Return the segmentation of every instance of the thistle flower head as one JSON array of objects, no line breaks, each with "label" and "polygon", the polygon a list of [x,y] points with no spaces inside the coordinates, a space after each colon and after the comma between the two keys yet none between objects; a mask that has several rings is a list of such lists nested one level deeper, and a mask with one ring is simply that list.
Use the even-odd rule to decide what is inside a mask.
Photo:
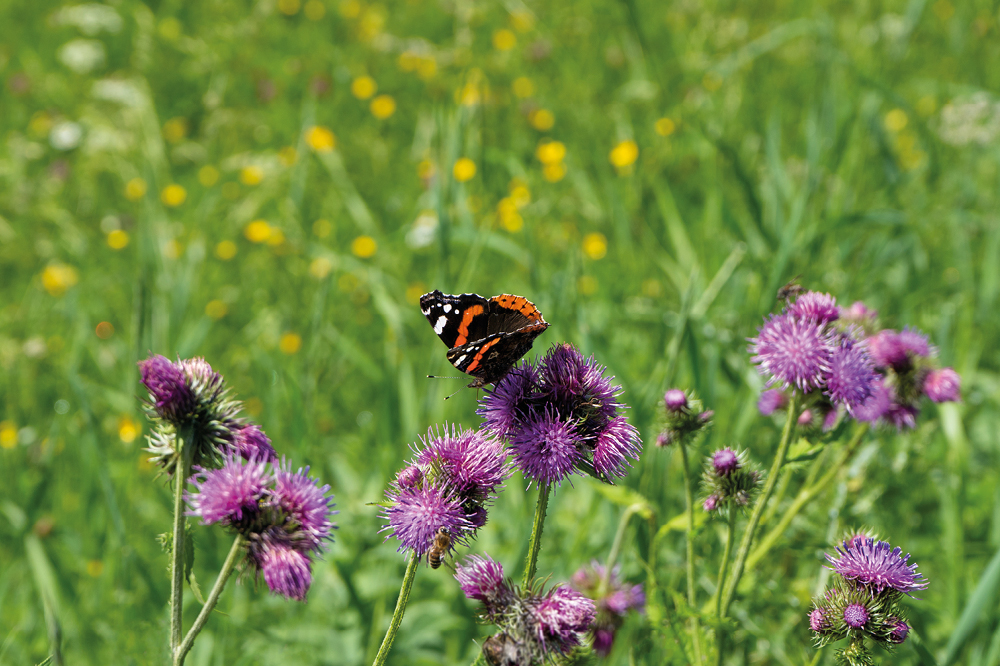
[{"label": "thistle flower head", "polygon": [[480,432],[445,424],[442,433],[431,428],[423,441],[424,447],[418,451],[415,460],[417,466],[435,479],[434,483],[448,488],[461,497],[473,499],[480,503],[494,497],[497,489],[510,476],[510,470],[505,461],[506,457],[502,443],[495,438],[486,436]]},{"label": "thistle flower head", "polygon": [[764,416],[768,416],[778,410],[783,408],[787,405],[788,399],[782,391],[774,389],[770,389],[762,392],[757,404],[759,412]]},{"label": "thistle flower head", "polygon": [[167,420],[182,419],[192,409],[194,398],[182,368],[161,355],[153,355],[138,363],[141,374],[141,380],[149,392],[151,404],[160,417]]},{"label": "thistle flower head", "polygon": [[758,371],[767,378],[767,385],[778,385],[784,388],[794,386],[806,392],[823,386],[825,378],[830,369],[832,350],[830,335],[824,323],[798,318],[789,313],[772,315],[759,330],[759,336],[750,339],[750,351],[753,355],[752,362],[759,365]]},{"label": "thistle flower head", "polygon": [[712,456],[712,463],[715,473],[719,476],[726,476],[739,469],[740,463],[737,453],[728,447],[715,451]]},{"label": "thistle flower head", "polygon": [[909,625],[904,621],[898,618],[891,618],[892,629],[889,636],[889,641],[894,644],[902,644],[906,639],[910,630]]},{"label": "thistle flower head", "polygon": [[840,315],[840,311],[836,304],[836,299],[828,293],[809,291],[798,297],[788,308],[788,313],[803,320],[809,320],[824,324],[837,320]]},{"label": "thistle flower head", "polygon": [[829,623],[827,620],[826,615],[827,611],[821,607],[816,607],[809,613],[809,622],[811,630],[818,633],[823,631],[829,627]]},{"label": "thistle flower head", "polygon": [[532,415],[512,439],[510,445],[516,465],[520,468],[525,477],[546,484],[560,482],[574,471],[581,455],[578,445],[582,444],[580,436],[571,423],[559,419],[553,411],[547,409],[544,413]]},{"label": "thistle flower head", "polygon": [[628,611],[633,610],[641,612],[645,605],[645,596],[642,585],[629,586],[621,580],[618,567],[614,567],[610,574],[605,567],[595,560],[590,565],[580,568],[571,578],[572,587],[595,602],[596,614],[591,631],[593,650],[603,656],[607,656],[612,648],[616,631],[620,628]]},{"label": "thistle flower head", "polygon": [[318,480],[309,476],[309,466],[292,473],[290,463],[284,461],[274,475],[273,502],[283,510],[290,520],[286,527],[290,532],[294,532],[297,537],[306,541],[301,548],[309,550],[318,550],[322,542],[331,539],[334,526],[329,518],[332,513],[332,497],[325,494],[331,489],[329,485],[320,486]]},{"label": "thistle flower head", "polygon": [[840,318],[856,324],[863,325],[870,324],[877,318],[878,314],[876,310],[869,308],[866,304],[861,301],[855,301],[851,306],[840,309]]},{"label": "thistle flower head", "polygon": [[716,451],[705,459],[702,477],[703,509],[707,512],[713,512],[723,508],[731,510],[747,507],[760,485],[761,473],[749,460],[746,450],[735,450],[728,447]]},{"label": "thistle flower head", "polygon": [[509,581],[505,579],[502,565],[487,556],[471,556],[458,566],[454,575],[467,598],[482,602],[484,609],[484,615],[488,618],[495,618],[502,614],[511,603],[515,595],[515,591]]},{"label": "thistle flower head", "polygon": [[528,360],[524,360],[516,366],[500,381],[495,383],[492,389],[485,388],[486,397],[481,400],[477,413],[484,418],[483,428],[501,438],[510,438],[519,428],[520,422],[524,419],[533,402],[532,398],[539,385],[539,374],[537,366]]},{"label": "thistle flower head", "polygon": [[627,420],[624,416],[617,416],[609,421],[607,425],[597,436],[593,451],[593,462],[595,470],[606,478],[617,477],[624,477],[627,473],[627,468],[631,467],[628,458],[637,459],[642,451],[638,432]]},{"label": "thistle flower head", "polygon": [[401,488],[411,488],[419,486],[425,477],[422,471],[417,465],[411,465],[403,468],[397,475],[395,484]]},{"label": "thistle flower head", "polygon": [[931,400],[938,403],[958,401],[960,397],[960,390],[961,378],[951,367],[931,371],[923,382],[923,391]]},{"label": "thistle flower head", "polygon": [[291,599],[304,600],[312,581],[311,570],[311,561],[309,555],[283,543],[279,542],[270,545],[262,550],[259,559],[259,566],[268,587],[271,591]]},{"label": "thistle flower head", "polygon": [[418,488],[407,488],[389,495],[392,505],[384,509],[383,516],[388,521],[382,529],[391,533],[387,536],[395,536],[399,543],[398,551],[411,550],[418,556],[425,554],[432,544],[434,538],[439,529],[447,530],[453,541],[462,542],[474,529],[467,516],[460,499],[445,489],[429,485]]},{"label": "thistle flower head", "polygon": [[275,462],[278,458],[269,438],[265,434],[255,423],[233,428],[232,443],[232,448],[246,460],[254,459]]},{"label": "thistle flower head", "polygon": [[197,474],[190,479],[199,492],[186,494],[186,500],[190,508],[189,515],[199,516],[204,524],[220,523],[229,526],[257,516],[260,511],[260,502],[265,496],[272,479],[270,467],[264,460],[246,460],[231,454],[219,469],[211,470],[197,468]]},{"label": "thistle flower head", "polygon": [[864,344],[844,335],[835,347],[830,360],[830,368],[826,383],[826,394],[835,405],[843,405],[852,415],[856,408],[861,407],[873,392],[877,376]]},{"label": "thistle flower head", "polygon": [[666,391],[664,398],[665,407],[668,411],[677,412],[684,410],[688,404],[688,400],[687,396],[683,390],[678,388],[674,388]]},{"label": "thistle flower head", "polygon": [[860,628],[865,626],[869,619],[869,614],[868,609],[862,604],[858,603],[854,603],[846,606],[843,613],[844,621],[850,628]]},{"label": "thistle flower head", "polygon": [[826,555],[832,565],[832,569],[845,578],[878,594],[888,589],[912,596],[910,592],[925,589],[929,583],[916,571],[917,564],[908,564],[909,554],[902,556],[900,547],[893,548],[888,542],[878,541],[872,538],[855,539],[853,543],[846,542],[837,548],[837,556]]},{"label": "thistle flower head", "polygon": [[534,607],[534,618],[536,623],[539,641],[548,651],[566,654],[581,643],[582,635],[589,630],[594,620],[596,612],[594,602],[576,591],[562,585],[557,585],[541,598]]}]

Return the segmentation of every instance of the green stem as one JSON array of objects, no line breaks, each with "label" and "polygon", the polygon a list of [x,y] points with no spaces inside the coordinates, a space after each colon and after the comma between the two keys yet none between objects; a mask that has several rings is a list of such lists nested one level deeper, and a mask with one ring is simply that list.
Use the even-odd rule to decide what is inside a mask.
[{"label": "green stem", "polygon": [[182,638],[183,592],[184,583],[185,521],[183,498],[185,484],[190,473],[193,454],[193,430],[189,426],[175,435],[175,445],[177,449],[177,457],[174,472],[174,515],[171,560],[171,610],[170,643],[171,652],[175,654]]},{"label": "green stem", "polygon": [[620,520],[613,543],[606,562],[605,571],[602,583],[603,591],[607,591],[610,581],[612,569],[619,554],[625,531],[631,516],[635,514],[639,509],[639,505],[630,505],[624,512]]},{"label": "green stem", "polygon": [[540,550],[543,527],[546,514],[548,501],[551,488],[551,484],[540,484],[534,519],[529,542],[529,549],[523,579],[523,587],[527,589],[535,575],[537,567],[537,558]]},{"label": "green stem", "polygon": [[[687,445],[682,437],[680,444],[682,456],[682,467],[684,483],[687,519],[686,534],[686,563],[688,604],[691,612],[695,613],[696,595],[694,573],[694,506],[692,481],[688,462]],[[691,620],[692,639],[696,664],[702,664],[700,637],[700,628],[697,616],[692,615]]]},{"label": "green stem", "polygon": [[382,666],[386,661],[397,632],[401,623],[410,592],[412,588],[420,558],[413,552],[407,566],[401,586],[399,597],[389,627],[374,661],[372,666]]},{"label": "green stem", "polygon": [[747,561],[747,566],[752,568],[773,546],[805,505],[817,496],[830,484],[857,449],[869,427],[867,423],[861,423],[857,428],[838,459],[818,481],[802,489],[786,511],[777,525],[769,531],[750,555]]},{"label": "green stem", "polygon": [[[736,514],[735,507],[730,507],[727,525],[727,539],[725,544],[723,557],[720,565],[716,590],[716,618],[721,621],[721,608],[722,592],[725,585],[728,566],[735,534],[735,524]],[[721,666],[723,657],[723,643],[724,635],[722,631],[722,626],[720,621],[717,628],[717,665]]]},{"label": "green stem", "polygon": [[788,450],[795,421],[797,417],[796,406],[796,396],[793,392],[787,407],[787,416],[779,445],[764,488],[756,503],[742,538],[731,577],[722,600],[720,619],[725,617],[743,573],[745,564],[753,539],[758,524],[776,484]]},{"label": "green stem", "polygon": [[235,540],[204,606],[192,626],[175,652],[174,659],[174,666],[183,666],[184,661],[193,644],[195,639],[207,622],[230,576],[243,555],[247,541],[243,536],[238,534]]}]

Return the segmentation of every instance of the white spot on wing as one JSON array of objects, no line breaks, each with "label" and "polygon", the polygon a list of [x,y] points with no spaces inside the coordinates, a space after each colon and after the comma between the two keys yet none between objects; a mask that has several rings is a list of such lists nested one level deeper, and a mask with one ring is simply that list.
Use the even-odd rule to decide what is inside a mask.
[{"label": "white spot on wing", "polygon": [[444,304],[443,309],[444,313],[448,313],[450,312],[452,308],[451,304]]},{"label": "white spot on wing", "polygon": [[463,354],[460,358],[456,359],[455,364],[456,365],[460,365],[465,359],[467,355]]},{"label": "white spot on wing", "polygon": [[443,331],[447,323],[447,318],[443,315],[438,318],[438,319],[434,326],[434,330],[436,334],[440,335]]}]

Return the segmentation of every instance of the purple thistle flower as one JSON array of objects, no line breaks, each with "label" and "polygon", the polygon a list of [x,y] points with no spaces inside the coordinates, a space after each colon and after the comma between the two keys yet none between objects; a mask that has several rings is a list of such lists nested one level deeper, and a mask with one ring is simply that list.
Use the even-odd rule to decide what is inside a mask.
[{"label": "purple thistle flower", "polygon": [[826,610],[822,608],[814,608],[809,615],[809,621],[810,629],[815,632],[821,632],[825,630],[830,626],[826,616]]},{"label": "purple thistle flower", "polygon": [[291,472],[290,462],[283,462],[274,477],[275,483],[273,493],[275,502],[285,511],[307,538],[307,549],[319,551],[322,541],[332,539],[331,532],[334,526],[330,519],[332,497],[326,495],[330,485],[319,486],[319,481],[308,476],[309,467],[301,468],[295,473]]},{"label": "purple thistle flower", "polygon": [[707,512],[711,512],[716,510],[718,506],[719,498],[716,494],[712,494],[705,499],[703,503],[703,510]]},{"label": "purple thistle flower", "polygon": [[852,305],[847,308],[841,308],[840,313],[840,318],[849,320],[856,323],[864,323],[876,319],[878,315],[877,311],[867,307],[862,301],[855,301]]},{"label": "purple thistle flower", "polygon": [[726,447],[713,453],[712,462],[715,472],[719,476],[727,476],[741,467],[737,453],[730,448]]},{"label": "purple thistle flower", "polygon": [[899,343],[907,353],[920,357],[926,358],[932,355],[932,350],[927,335],[916,329],[906,327],[903,331],[898,334]]},{"label": "purple thistle flower", "polygon": [[864,346],[845,335],[832,354],[830,362],[830,369],[826,382],[826,393],[834,404],[843,405],[850,414],[865,402],[872,393],[873,385],[877,378],[870,358]]},{"label": "purple thistle flower", "polygon": [[665,406],[668,411],[677,412],[684,410],[688,404],[688,400],[686,394],[682,389],[675,388],[667,390],[664,397]]},{"label": "purple thistle flower", "polygon": [[154,355],[138,363],[141,372],[142,382],[148,390],[155,410],[160,417],[169,420],[180,418],[187,414],[193,407],[194,397],[191,389],[181,368],[162,355]]},{"label": "purple thistle flower", "polygon": [[630,425],[624,416],[619,416],[610,420],[606,427],[598,434],[593,453],[593,461],[596,471],[608,478],[616,476],[623,477],[627,474],[627,468],[632,466],[628,463],[628,458],[638,459],[641,452],[638,433],[634,427]]},{"label": "purple thistle flower", "polygon": [[424,474],[417,465],[411,465],[404,468],[397,474],[396,481],[396,485],[400,488],[412,488],[418,486],[424,478]]},{"label": "purple thistle flower", "polygon": [[854,539],[853,543],[844,542],[843,546],[837,548],[838,557],[827,555],[829,562],[834,565],[832,569],[845,578],[880,593],[887,589],[892,589],[910,596],[912,591],[925,589],[929,584],[917,570],[917,564],[907,564],[910,555],[902,556],[900,547],[893,548],[888,542],[878,541],[872,538]]},{"label": "purple thistle flower", "polygon": [[201,517],[203,524],[221,523],[225,525],[230,525],[255,515],[260,511],[259,500],[264,497],[272,479],[267,462],[260,460],[244,461],[234,454],[226,458],[221,468],[213,470],[198,469],[198,473],[190,479],[199,491],[194,494],[186,494],[186,500],[191,509],[188,514]]},{"label": "purple thistle flower", "polygon": [[925,358],[930,356],[932,351],[926,335],[915,329],[906,328],[901,333],[888,329],[880,331],[868,339],[869,352],[876,366],[882,368],[892,368],[898,372],[904,372],[912,367],[912,358],[917,357]]},{"label": "purple thistle flower", "polygon": [[503,567],[497,562],[491,559],[488,554],[484,557],[478,556],[468,557],[463,564],[458,566],[454,575],[467,598],[477,600],[483,603],[488,616],[502,614],[514,598],[514,594],[504,576]]},{"label": "purple thistle flower", "polygon": [[774,389],[770,389],[762,392],[757,404],[760,412],[764,416],[769,416],[777,410],[785,407],[787,403],[787,398],[782,391]]},{"label": "purple thistle flower", "polygon": [[872,393],[861,406],[856,408],[853,415],[858,421],[871,422],[873,423],[884,416],[892,407],[893,401],[891,392],[881,377],[876,377],[872,387]]},{"label": "purple thistle flower", "polygon": [[580,644],[581,634],[589,630],[595,618],[596,609],[593,601],[572,589],[558,584],[544,595],[534,608],[534,619],[537,624],[537,638],[548,651],[554,649],[564,654],[569,652],[572,648]]},{"label": "purple thistle flower", "polygon": [[812,410],[807,408],[802,411],[799,416],[797,420],[798,426],[803,427],[808,427],[812,425],[814,420],[814,415]]},{"label": "purple thistle flower", "polygon": [[533,415],[510,442],[515,462],[527,478],[546,484],[560,482],[571,473],[581,456],[578,446],[580,438],[570,423],[558,419],[552,411],[547,410],[543,415]]},{"label": "purple thistle flower", "polygon": [[835,408],[830,410],[824,415],[822,429],[825,432],[832,430],[836,425],[839,414],[838,410]]},{"label": "purple thistle flower", "polygon": [[906,622],[898,618],[889,618],[889,622],[894,624],[889,636],[889,642],[896,644],[902,644],[908,636],[910,628]]},{"label": "purple thistle flower", "polygon": [[895,426],[898,430],[909,429],[914,429],[916,426],[916,417],[919,413],[916,407],[893,402],[888,409],[883,415],[883,419],[887,422]]},{"label": "purple thistle flower", "polygon": [[491,496],[510,474],[503,445],[498,439],[484,436],[480,431],[468,430],[445,424],[442,435],[429,429],[422,449],[416,455],[416,465],[432,469],[439,475],[434,485],[444,485],[463,497],[470,497],[482,501]]},{"label": "purple thistle flower", "polygon": [[510,438],[528,409],[532,392],[537,388],[539,380],[538,368],[529,361],[525,359],[494,385],[492,389],[485,389],[485,396],[481,401],[476,413],[484,418],[483,428],[499,437]]},{"label": "purple thistle flower", "polygon": [[177,364],[183,372],[190,384],[199,386],[214,387],[219,385],[223,380],[222,375],[213,370],[210,364],[202,357],[195,357],[193,358],[180,360]]},{"label": "purple thistle flower", "polygon": [[467,518],[460,499],[433,485],[421,488],[412,488],[402,489],[397,495],[393,494],[388,497],[396,503],[383,511],[388,523],[382,528],[389,531],[401,542],[398,551],[411,550],[418,556],[422,556],[429,548],[437,531],[441,528],[447,529],[453,540],[460,539],[473,528]]},{"label": "purple thistle flower", "polygon": [[603,657],[607,657],[610,653],[612,648],[615,635],[615,630],[612,628],[597,628],[593,633],[593,638],[592,647],[595,653]]},{"label": "purple thistle flower", "polygon": [[793,385],[804,391],[821,387],[830,368],[831,348],[830,339],[824,324],[799,319],[789,314],[771,316],[759,330],[758,337],[750,339],[751,344],[749,350],[753,355],[752,362],[759,365],[759,372],[768,377],[768,385],[778,384],[784,387]]},{"label": "purple thistle flower", "polygon": [[233,429],[232,448],[246,460],[256,459],[275,463],[278,459],[270,440],[256,424],[252,424]]},{"label": "purple thistle flower", "polygon": [[656,446],[662,448],[670,445],[674,442],[675,438],[674,432],[670,430],[664,430],[657,435]]},{"label": "purple thistle flower", "polygon": [[868,622],[869,616],[868,608],[861,604],[854,603],[846,606],[843,614],[845,623],[850,627],[855,628],[861,628]]},{"label": "purple thistle flower", "polygon": [[311,562],[309,555],[280,542],[271,544],[263,549],[259,557],[259,566],[268,587],[271,591],[291,599],[304,600],[312,581],[311,570]]},{"label": "purple thistle flower", "polygon": [[804,320],[810,320],[824,325],[838,319],[840,315],[840,311],[836,304],[836,299],[828,293],[809,291],[797,298],[788,308],[788,313]]},{"label": "purple thistle flower", "polygon": [[924,393],[933,401],[938,403],[956,401],[960,400],[960,389],[961,379],[957,372],[948,367],[932,371],[927,376],[923,385]]}]

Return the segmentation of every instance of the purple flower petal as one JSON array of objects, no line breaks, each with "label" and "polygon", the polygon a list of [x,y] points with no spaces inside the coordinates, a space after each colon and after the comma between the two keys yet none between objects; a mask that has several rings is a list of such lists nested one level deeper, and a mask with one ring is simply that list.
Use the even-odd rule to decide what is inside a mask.
[{"label": "purple flower petal", "polygon": [[447,530],[454,540],[461,540],[472,528],[465,514],[460,500],[437,487],[429,486],[422,488],[409,488],[401,490],[398,495],[389,495],[389,499],[395,502],[394,506],[385,509],[384,514],[388,521],[383,530],[389,530],[400,542],[399,551],[411,550],[420,557],[429,549],[435,535],[440,528]]},{"label": "purple flower petal", "polygon": [[829,370],[832,351],[829,337],[824,324],[799,319],[788,314],[771,316],[760,329],[758,338],[751,338],[750,352],[754,355],[751,362],[759,365],[759,372],[768,377],[768,384],[777,384],[783,387],[795,386],[804,391],[821,387]]},{"label": "purple flower petal", "polygon": [[930,372],[924,381],[923,388],[926,395],[933,401],[938,403],[958,401],[960,397],[960,388],[961,380],[959,374],[949,367]]},{"label": "purple flower petal", "polygon": [[829,323],[838,319],[841,314],[836,304],[836,299],[828,293],[809,291],[798,297],[788,308],[788,313],[803,320],[808,320],[823,324]]},{"label": "purple flower petal", "polygon": [[291,599],[304,600],[312,581],[311,570],[311,561],[308,555],[286,545],[278,543],[265,548],[261,554],[259,565],[268,588],[273,592]]},{"label": "purple flower petal", "polygon": [[598,435],[593,454],[594,468],[600,473],[607,477],[624,477],[627,473],[627,468],[631,466],[627,458],[638,459],[641,452],[641,445],[638,432],[634,427],[630,425],[625,416],[618,416],[610,421],[607,425]]},{"label": "purple flower petal", "polygon": [[198,489],[197,493],[185,495],[191,509],[189,515],[200,516],[204,525],[220,522],[226,526],[260,512],[259,501],[265,494],[272,479],[267,462],[262,460],[245,461],[235,455],[231,455],[225,459],[221,468],[214,470],[201,470],[190,480]]},{"label": "purple flower petal", "polygon": [[901,548],[893,548],[888,542],[867,539],[854,539],[852,543],[844,542],[843,546],[837,548],[838,557],[827,555],[827,559],[833,564],[833,570],[845,578],[870,588],[878,593],[890,588],[908,595],[913,591],[925,589],[929,583],[916,570],[917,564],[907,564],[910,555],[901,556]]},{"label": "purple flower petal", "polygon": [[515,463],[527,478],[546,484],[559,483],[572,473],[581,456],[578,446],[580,439],[571,424],[557,419],[552,412],[548,411],[541,415],[536,415],[528,420],[510,443]]},{"label": "purple flower petal", "polygon": [[322,541],[332,539],[331,532],[334,526],[329,518],[332,507],[332,496],[327,496],[330,485],[319,486],[319,481],[308,476],[309,467],[301,468],[295,473],[291,472],[290,463],[284,461],[275,475],[275,485],[273,493],[276,503],[284,509],[299,527],[310,539],[309,549],[318,550]]}]

